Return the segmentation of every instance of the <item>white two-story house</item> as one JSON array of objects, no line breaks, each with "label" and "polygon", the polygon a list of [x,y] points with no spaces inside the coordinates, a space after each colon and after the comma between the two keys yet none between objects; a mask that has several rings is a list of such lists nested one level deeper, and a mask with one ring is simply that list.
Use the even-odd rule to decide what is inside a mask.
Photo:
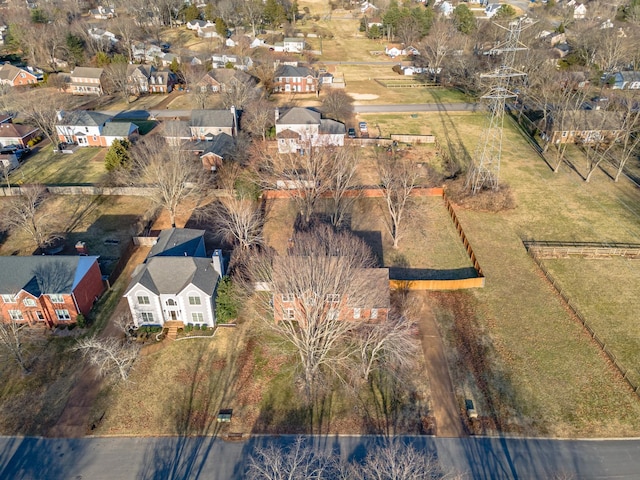
[{"label": "white two-story house", "polygon": [[280,153],[290,153],[303,150],[312,147],[335,146],[344,146],[344,140],[346,131],[345,124],[329,119],[322,119],[320,113],[309,108],[293,107],[281,113],[276,107],[275,116],[276,137],[278,142],[278,149]]},{"label": "white two-story house", "polygon": [[184,325],[194,325],[210,327],[215,326],[215,300],[218,281],[224,274],[224,266],[221,250],[215,250],[211,258],[206,256],[204,240],[204,230],[184,229],[173,228],[162,231],[144,263],[136,268],[131,282],[124,295],[128,302],[133,320],[136,326],[147,325],[163,325],[168,321],[180,322]]}]

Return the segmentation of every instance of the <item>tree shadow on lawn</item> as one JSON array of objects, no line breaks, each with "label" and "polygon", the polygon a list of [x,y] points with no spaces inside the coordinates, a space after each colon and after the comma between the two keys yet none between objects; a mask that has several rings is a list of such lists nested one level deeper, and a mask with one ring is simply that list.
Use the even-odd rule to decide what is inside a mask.
[{"label": "tree shadow on lawn", "polygon": [[[457,355],[455,365],[450,366],[454,373],[452,381],[459,386],[465,376],[470,379],[475,387],[472,391],[480,394],[482,398],[475,398],[479,418],[467,422],[466,427],[470,434],[494,434],[498,433],[529,434],[536,433],[527,430],[531,422],[523,413],[523,408],[532,407],[530,397],[526,402],[514,388],[510,373],[496,363],[498,356],[490,334],[485,327],[481,325],[477,318],[477,308],[470,294],[466,292],[434,292],[429,296],[451,316],[450,331],[442,336],[448,337]],[[465,387],[465,395],[471,393]]]},{"label": "tree shadow on lawn", "polygon": [[225,359],[220,357],[215,350],[208,350],[208,342],[202,342],[192,367],[185,366],[177,374],[175,380],[179,385],[175,393],[175,402],[165,406],[165,415],[171,418],[176,436],[151,445],[145,453],[142,468],[137,477],[143,479],[179,479],[200,477],[214,446],[214,441],[229,425],[217,422],[219,411],[233,405],[237,390],[236,377],[239,357],[234,353],[238,344],[229,344]]},{"label": "tree shadow on lawn", "polygon": [[333,391],[320,392],[311,404],[306,406],[302,400],[302,392],[297,392],[292,376],[290,388],[278,388],[277,393],[272,390],[265,395],[261,404],[259,415],[252,429],[252,433],[287,434],[308,434],[321,435],[326,434],[330,431],[332,424]]},{"label": "tree shadow on lawn", "polygon": [[392,436],[396,434],[423,434],[421,418],[429,412],[422,411],[417,399],[415,386],[408,376],[399,377],[393,373],[380,370],[372,374],[368,382],[355,392],[358,402],[359,409],[362,414],[362,427],[365,434]]}]

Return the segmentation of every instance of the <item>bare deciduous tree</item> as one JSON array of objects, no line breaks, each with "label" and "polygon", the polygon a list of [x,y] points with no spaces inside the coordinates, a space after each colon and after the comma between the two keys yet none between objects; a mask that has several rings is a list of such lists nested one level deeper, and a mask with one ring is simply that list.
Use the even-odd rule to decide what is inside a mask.
[{"label": "bare deciduous tree", "polygon": [[460,50],[463,43],[460,38],[460,34],[453,28],[450,21],[439,18],[432,26],[427,37],[420,43],[419,48],[421,54],[418,60],[424,62],[430,73],[433,81],[437,80],[447,58],[452,55],[454,51]]},{"label": "bare deciduous tree", "polygon": [[262,244],[263,240],[262,230],[264,221],[263,215],[257,203],[253,200],[248,198],[226,197],[221,197],[212,207],[212,219],[215,226],[227,239],[232,241],[238,245],[243,249],[247,249]]},{"label": "bare deciduous tree", "polygon": [[234,79],[230,83],[221,94],[221,98],[223,107],[226,108],[234,107],[240,110],[242,110],[260,95],[258,91],[252,83],[248,82],[244,82]]},{"label": "bare deciduous tree", "polygon": [[135,343],[123,341],[113,338],[100,339],[96,337],[80,338],[71,350],[81,352],[90,363],[97,368],[100,375],[104,377],[112,376],[121,380],[126,381],[138,355],[139,350],[139,346]]},{"label": "bare deciduous tree", "polygon": [[[128,71],[128,65],[126,62],[118,61],[110,63],[104,70],[105,72],[105,76],[109,83],[109,90],[113,93],[119,93],[128,105],[130,102],[130,89]],[[125,58],[123,56],[119,55],[121,58]]]},{"label": "bare deciduous tree", "polygon": [[370,450],[362,463],[351,469],[355,479],[369,480],[374,479],[383,480],[402,480],[406,479],[419,480],[427,480],[443,478],[445,474],[434,453],[422,451],[395,438],[387,441],[382,445],[377,445]]},{"label": "bare deciduous tree", "polygon": [[21,116],[24,118],[24,122],[40,129],[45,136],[49,139],[52,145],[57,145],[58,141],[56,134],[57,115],[58,111],[63,110],[68,102],[67,97],[61,94],[48,92],[45,96],[36,89],[15,96],[12,102],[16,111],[20,112]]},{"label": "bare deciduous tree", "polygon": [[155,188],[155,193],[152,199],[157,205],[168,211],[172,227],[176,226],[176,217],[185,201],[196,196],[202,192],[206,181],[201,163],[198,157],[190,155],[178,146],[169,145],[160,137],[152,137],[139,142],[131,152],[132,162],[132,169],[121,172],[123,180],[127,183],[137,185],[144,185]]},{"label": "bare deciduous tree", "polygon": [[322,479],[361,480],[415,480],[460,479],[464,477],[444,470],[433,452],[408,444],[397,438],[392,438],[370,447],[366,456],[362,461],[345,461],[332,455],[320,447],[307,444],[303,438],[298,438],[289,446],[272,445],[257,448],[254,454],[249,457],[246,475],[251,479],[284,480]]},{"label": "bare deciduous tree", "polygon": [[354,112],[353,107],[353,98],[341,89],[329,89],[322,99],[322,103],[321,110],[325,117],[343,122],[347,122],[352,117]]},{"label": "bare deciduous tree", "polygon": [[33,241],[36,248],[44,248],[52,232],[51,225],[51,215],[45,212],[40,206],[49,194],[43,185],[28,185],[22,186],[20,190],[21,194],[11,200],[8,207],[5,211],[1,221],[4,227],[8,229],[19,229],[29,235]]},{"label": "bare deciduous tree", "polygon": [[254,480],[298,480],[335,478],[332,474],[333,467],[332,462],[328,456],[318,452],[306,444],[303,437],[299,437],[285,450],[273,444],[266,447],[258,447],[248,460],[247,478]]},{"label": "bare deciduous tree", "polygon": [[25,333],[28,328],[28,324],[24,322],[19,323],[13,319],[7,320],[0,317],[0,349],[16,363],[20,368],[23,374],[27,374],[30,372],[24,342]]},{"label": "bare deciduous tree", "polygon": [[362,269],[374,266],[374,261],[371,252],[360,239],[345,233],[335,233],[330,227],[324,226],[316,230],[295,235],[287,255],[281,256],[257,255],[250,269],[256,281],[269,284],[273,293],[290,295],[296,300],[290,304],[294,315],[281,304],[276,303],[278,321],[273,321],[274,309],[271,296],[266,295],[258,296],[262,301],[259,309],[265,324],[294,347],[300,362],[305,397],[309,405],[315,400],[323,376],[329,373],[336,373],[352,353],[352,347],[347,340],[355,324],[340,318],[339,312],[349,305],[373,305],[375,298],[382,293],[377,292],[370,276],[363,274]]},{"label": "bare deciduous tree", "polygon": [[[549,85],[553,90],[551,102],[543,107],[552,110],[546,114],[546,120],[549,130],[558,131],[566,131],[575,130],[576,121],[579,121],[579,115],[576,114],[586,99],[586,92],[581,89],[573,89],[566,85],[566,79],[556,78],[555,89]],[[568,143],[559,141],[555,145],[555,157],[552,167],[555,173],[557,173],[564,160],[564,156]],[[545,152],[551,143],[550,137],[545,147]]]},{"label": "bare deciduous tree", "polygon": [[331,223],[337,228],[341,227],[347,214],[351,209],[359,196],[354,188],[356,184],[359,159],[357,149],[344,147],[336,151],[333,160],[333,166],[329,181],[331,201]]},{"label": "bare deciduous tree", "polygon": [[618,99],[621,108],[620,111],[623,118],[621,127],[622,133],[619,145],[616,146],[616,158],[618,162],[614,181],[617,182],[625,167],[628,160],[639,154],[640,146],[640,109],[637,108],[635,94],[627,90],[622,93]]},{"label": "bare deciduous tree", "polygon": [[349,209],[355,199],[346,196],[346,192],[354,186],[356,174],[357,155],[354,149],[329,146],[314,146],[308,140],[300,142],[306,146],[304,154],[292,153],[270,155],[266,152],[260,152],[262,156],[259,171],[262,183],[269,188],[285,189],[296,204],[300,213],[301,219],[304,225],[309,225],[321,199],[326,196],[332,199],[331,211],[332,221],[336,226],[343,221],[345,212]]},{"label": "bare deciduous tree", "polygon": [[313,147],[309,141],[304,143],[309,147],[305,149],[305,154],[301,156],[298,152],[271,155],[265,154],[262,159],[262,163],[259,173],[264,184],[271,188],[286,189],[295,203],[300,213],[301,219],[305,225],[309,224],[320,200],[326,192],[330,191],[330,181],[332,169],[334,149],[327,147]]},{"label": "bare deciduous tree", "polygon": [[402,317],[396,317],[377,324],[362,324],[357,331],[357,340],[360,368],[362,379],[369,379],[373,371],[383,366],[388,371],[401,371],[415,364],[415,356],[418,351],[418,346],[415,340],[414,332],[415,324]]},{"label": "bare deciduous tree", "polygon": [[266,141],[266,136],[267,132],[274,124],[274,112],[271,104],[265,98],[259,98],[251,102],[246,106],[241,119],[242,123],[242,128],[255,137],[261,137],[262,141]]},{"label": "bare deciduous tree", "polygon": [[401,234],[402,223],[410,203],[410,199],[412,192],[416,186],[419,174],[416,165],[412,162],[400,157],[397,154],[393,153],[387,157],[379,156],[378,161],[378,169],[384,199],[389,215],[386,221],[387,229],[393,241],[393,248],[397,248]]}]

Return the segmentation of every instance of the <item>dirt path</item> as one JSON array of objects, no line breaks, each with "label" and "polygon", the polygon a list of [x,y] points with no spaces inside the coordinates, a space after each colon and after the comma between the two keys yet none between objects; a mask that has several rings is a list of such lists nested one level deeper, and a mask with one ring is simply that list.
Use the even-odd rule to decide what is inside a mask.
[{"label": "dirt path", "polygon": [[[76,438],[85,436],[89,427],[90,416],[92,407],[101,387],[101,379],[97,377],[95,369],[86,364],[80,373],[77,381],[70,393],[63,411],[56,424],[48,433],[48,437],[55,437]],[[128,283],[133,269],[145,259],[151,247],[137,247],[120,276],[118,282]],[[128,312],[129,308],[126,299],[121,298],[107,325],[98,336],[102,338],[121,335],[119,329],[115,326],[114,321],[120,314]]]},{"label": "dirt path", "polygon": [[426,366],[430,383],[433,414],[436,419],[437,428],[436,433],[438,437],[459,437],[466,436],[459,413],[458,405],[453,391],[442,340],[433,313],[428,304],[428,298],[425,293],[420,294],[421,307],[418,313],[420,331]]}]

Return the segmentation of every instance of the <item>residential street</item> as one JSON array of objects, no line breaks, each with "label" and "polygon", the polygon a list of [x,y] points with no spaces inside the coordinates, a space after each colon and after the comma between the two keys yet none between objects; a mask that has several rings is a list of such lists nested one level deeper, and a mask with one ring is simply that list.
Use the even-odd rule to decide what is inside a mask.
[{"label": "residential street", "polygon": [[[289,443],[296,437],[290,436],[255,437],[245,442],[227,442],[213,438],[185,438],[175,437],[153,438],[117,438],[51,439],[27,437],[0,437],[0,478],[15,479],[89,479],[93,480],[144,479],[229,479],[242,478],[248,456],[254,448],[267,442]],[[470,479],[546,479],[550,478],[597,479],[638,479],[638,457],[640,453],[640,439],[607,441],[488,438],[482,437],[457,439],[425,437],[406,437],[421,448],[433,449],[446,469],[454,469]],[[372,443],[381,441],[382,437],[333,436],[314,438],[317,449],[334,452],[345,458],[361,458]]]},{"label": "residential street", "polygon": [[[442,103],[440,104],[399,104],[377,105],[373,104],[365,105],[354,105],[354,111],[356,114],[361,113],[403,113],[444,111],[451,112],[462,112],[477,111],[482,107],[474,103]],[[191,110],[155,110],[132,110],[122,111],[117,113],[113,111],[99,111],[102,113],[111,115],[128,120],[145,120],[151,117],[160,119],[161,118],[187,117],[191,114]]]}]

